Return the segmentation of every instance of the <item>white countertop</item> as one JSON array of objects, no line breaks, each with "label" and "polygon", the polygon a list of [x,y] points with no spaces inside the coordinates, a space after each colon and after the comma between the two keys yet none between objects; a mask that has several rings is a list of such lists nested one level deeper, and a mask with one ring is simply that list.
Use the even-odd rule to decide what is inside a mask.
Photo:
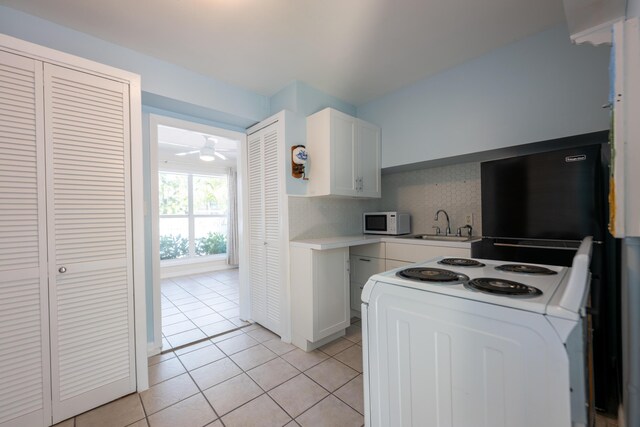
[{"label": "white countertop", "polygon": [[340,236],[324,238],[295,240],[290,241],[290,246],[317,250],[321,250],[334,249],[382,242],[432,246],[465,248],[470,248],[472,243],[479,241],[482,237],[474,237],[470,240],[461,242],[454,241],[411,239],[393,236],[375,235],[365,235],[364,234],[349,236]]}]

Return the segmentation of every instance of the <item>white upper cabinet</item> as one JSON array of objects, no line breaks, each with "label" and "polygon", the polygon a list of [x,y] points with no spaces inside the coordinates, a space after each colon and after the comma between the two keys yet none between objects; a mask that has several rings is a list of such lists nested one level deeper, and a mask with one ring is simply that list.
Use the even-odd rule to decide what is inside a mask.
[{"label": "white upper cabinet", "polygon": [[327,108],[307,117],[307,150],[309,154],[309,174],[308,196],[333,196],[379,198],[381,194],[381,153],[380,128],[371,124],[333,109]]}]

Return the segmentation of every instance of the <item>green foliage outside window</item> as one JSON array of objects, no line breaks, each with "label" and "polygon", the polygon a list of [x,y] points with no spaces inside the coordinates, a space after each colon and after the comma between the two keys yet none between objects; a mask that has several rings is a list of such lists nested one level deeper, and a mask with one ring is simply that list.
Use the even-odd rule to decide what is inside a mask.
[{"label": "green foliage outside window", "polygon": [[222,254],[226,253],[227,247],[227,240],[225,235],[221,233],[215,233],[209,232],[208,235],[202,238],[196,239],[195,251],[198,256],[211,255],[218,254]]},{"label": "green foliage outside window", "polygon": [[189,250],[189,243],[187,238],[183,238],[182,236],[165,235],[160,237],[160,259],[164,260],[182,258],[188,256]]},{"label": "green foliage outside window", "polygon": [[[167,260],[187,257],[189,252],[189,244],[188,239],[181,236],[166,235],[160,237],[160,260]],[[195,251],[197,256],[202,256],[226,253],[227,245],[226,236],[221,233],[214,233],[210,232],[207,236],[195,240]]]},{"label": "green foliage outside window", "polygon": [[161,172],[159,175],[159,199],[160,215],[183,215],[188,214],[188,175]]}]

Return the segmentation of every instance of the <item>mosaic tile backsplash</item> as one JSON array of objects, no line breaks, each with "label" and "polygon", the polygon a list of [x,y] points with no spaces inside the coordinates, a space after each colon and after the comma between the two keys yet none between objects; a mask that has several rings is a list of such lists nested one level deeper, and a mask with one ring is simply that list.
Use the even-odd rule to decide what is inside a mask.
[{"label": "mosaic tile backsplash", "polygon": [[411,213],[412,219],[412,233],[433,233],[432,225],[439,225],[443,233],[447,223],[442,214],[438,222],[434,221],[435,212],[439,209],[445,209],[450,217],[452,231],[454,234],[457,228],[464,225],[465,215],[473,214],[473,235],[481,235],[481,206],[480,163],[476,162],[391,174],[382,176],[382,198],[371,200],[322,198],[308,197],[289,197],[290,240],[361,234],[362,230],[362,213],[373,211],[398,211]]},{"label": "mosaic tile backsplash", "polygon": [[435,222],[434,217],[437,210],[444,209],[449,215],[453,234],[458,227],[465,225],[465,217],[468,213],[473,215],[473,235],[481,235],[481,203],[480,162],[475,162],[385,175],[382,178],[382,198],[380,206],[381,211],[394,210],[411,213],[412,223],[412,233],[434,233],[433,225],[439,225],[443,233],[446,227],[446,221],[442,213],[439,220]]}]

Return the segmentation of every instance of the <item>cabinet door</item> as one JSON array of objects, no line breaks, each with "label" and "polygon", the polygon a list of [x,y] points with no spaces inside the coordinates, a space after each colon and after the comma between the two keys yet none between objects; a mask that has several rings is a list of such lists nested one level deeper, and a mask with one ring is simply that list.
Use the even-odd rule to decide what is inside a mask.
[{"label": "cabinet door", "polygon": [[351,308],[354,310],[360,311],[361,298],[361,293],[364,286],[370,277],[375,274],[385,271],[385,260],[381,258],[370,257],[359,255],[351,255],[350,258],[351,282]]},{"label": "cabinet door", "polygon": [[411,264],[411,262],[394,260],[390,259],[386,259],[388,260],[385,260],[385,271],[391,270],[397,268],[403,267]]},{"label": "cabinet door", "polygon": [[387,259],[410,262],[422,262],[440,256],[463,257],[471,257],[470,248],[460,248],[444,246],[437,246],[413,244],[391,243],[387,243],[386,248],[386,253]]},{"label": "cabinet door", "polygon": [[42,63],[16,55],[0,52],[0,385],[0,425],[16,425],[33,426],[50,424],[51,398],[49,363],[47,266],[43,122],[42,79]]},{"label": "cabinet door", "polygon": [[359,195],[363,197],[381,197],[381,155],[380,128],[362,121],[358,121],[357,132],[357,175],[361,181],[361,186]]},{"label": "cabinet door", "polygon": [[120,82],[51,65],[45,63],[45,132],[47,167],[47,199],[52,389],[53,419],[57,422],[135,391],[133,293],[132,282],[129,113],[128,85]]},{"label": "cabinet door", "polygon": [[370,257],[356,256],[352,258],[352,262],[351,267],[354,271],[353,277],[355,282],[365,284],[372,275],[385,271],[385,264],[384,259]]},{"label": "cabinet door", "polygon": [[360,312],[361,310],[361,295],[364,284],[359,283],[351,281],[350,285],[351,293],[350,298],[351,302],[350,303],[351,309]]},{"label": "cabinet door", "polygon": [[332,182],[331,189],[331,194],[349,196],[353,196],[357,195],[356,182],[356,153],[355,118],[346,115],[335,111],[331,111],[331,169],[332,167],[331,178]]},{"label": "cabinet door", "polygon": [[350,323],[350,293],[348,264],[349,258],[348,247],[328,250],[313,250],[312,261],[313,287],[313,303],[314,307],[313,322],[314,333],[311,341],[317,341],[348,327]]}]

